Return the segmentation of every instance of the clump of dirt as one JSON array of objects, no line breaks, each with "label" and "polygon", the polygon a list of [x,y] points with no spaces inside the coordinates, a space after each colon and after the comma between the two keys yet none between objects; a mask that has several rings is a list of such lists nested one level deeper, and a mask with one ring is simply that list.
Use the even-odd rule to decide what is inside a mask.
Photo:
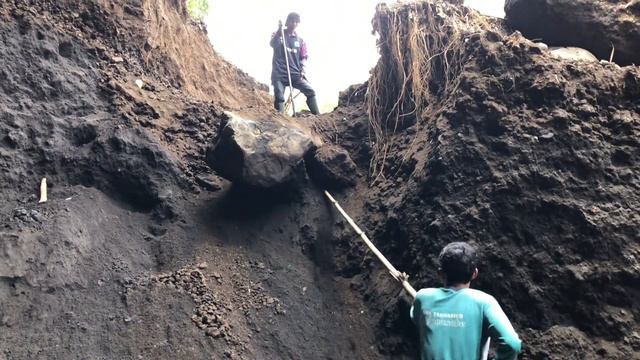
[{"label": "clump of dirt", "polygon": [[[430,45],[432,37],[458,30],[451,46],[457,50],[456,59],[445,51],[420,61],[431,61],[430,66],[448,66],[459,69],[453,79],[433,74],[421,80],[430,96],[422,112],[414,111],[420,101],[411,81],[404,81],[404,91],[376,93],[370,86],[366,102],[343,107],[316,126],[327,140],[348,149],[362,170],[371,159],[376,169],[368,179],[369,186],[347,191],[339,199],[397,267],[411,275],[415,287],[438,286],[436,255],[450,241],[474,242],[484,253],[477,287],[496,296],[524,338],[524,358],[549,359],[556,356],[546,349],[572,349],[560,356],[565,359],[605,358],[610,359],[635,358],[640,350],[634,338],[640,328],[640,313],[632,300],[639,295],[640,265],[638,193],[640,116],[637,82],[640,76],[639,68],[553,59],[545,50],[517,33],[510,33],[499,23],[467,31],[455,25],[462,21],[483,24],[478,15],[448,3],[426,1],[418,6],[410,4],[378,9],[377,19],[397,19],[397,26],[380,31],[382,47],[388,45],[386,33],[394,39],[417,39]],[[408,316],[408,300],[394,298],[400,291],[347,228],[335,245],[347,254],[335,258],[344,276],[368,283],[360,288],[368,302],[380,314],[378,330],[380,346],[388,355],[416,354],[415,346],[405,340],[415,334]],[[365,115],[387,104],[409,104],[404,118],[413,117],[411,122],[377,123],[377,129],[390,129],[385,132],[372,131],[373,139],[387,143],[383,157],[376,154],[379,146],[363,152],[362,133],[369,121],[379,121]],[[396,73],[417,76],[414,57],[404,62],[384,51],[375,71],[397,67]],[[580,332],[562,331],[562,336],[549,335],[559,326],[576,328]],[[398,101],[380,101],[380,96],[404,94]],[[581,346],[588,337],[590,346]],[[417,23],[417,27],[401,25]]]}]

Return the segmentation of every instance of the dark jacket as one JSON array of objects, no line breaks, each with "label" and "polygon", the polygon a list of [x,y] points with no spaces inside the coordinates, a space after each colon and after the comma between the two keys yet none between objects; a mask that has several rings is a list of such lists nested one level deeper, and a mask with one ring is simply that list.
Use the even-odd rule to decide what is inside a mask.
[{"label": "dark jacket", "polygon": [[[308,58],[306,43],[295,33],[289,34],[285,31],[284,35],[285,37],[287,48],[287,53],[289,61],[289,67],[292,79],[301,78],[304,73],[304,61]],[[287,65],[284,53],[284,49],[282,43],[282,33],[278,31],[273,34],[271,39],[270,44],[273,49],[272,68],[271,80],[288,81],[287,69]]]}]

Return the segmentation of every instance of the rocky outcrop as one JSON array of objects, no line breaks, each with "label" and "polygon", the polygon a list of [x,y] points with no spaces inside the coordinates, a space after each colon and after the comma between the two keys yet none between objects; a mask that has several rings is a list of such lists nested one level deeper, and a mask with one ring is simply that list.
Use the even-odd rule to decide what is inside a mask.
[{"label": "rocky outcrop", "polygon": [[230,118],[222,123],[221,131],[216,143],[207,150],[207,163],[219,174],[230,181],[253,187],[268,188],[281,184],[289,180],[295,169],[302,161],[305,154],[312,146],[312,139],[300,130],[272,121],[257,121],[244,119],[230,114]]},{"label": "rocky outcrop", "polygon": [[575,46],[584,48],[594,53],[598,58],[608,60],[613,47],[615,47],[614,62],[621,65],[640,64],[640,1],[582,0],[507,0],[505,4],[506,20],[514,28],[521,31],[527,37],[540,39],[551,46]]}]

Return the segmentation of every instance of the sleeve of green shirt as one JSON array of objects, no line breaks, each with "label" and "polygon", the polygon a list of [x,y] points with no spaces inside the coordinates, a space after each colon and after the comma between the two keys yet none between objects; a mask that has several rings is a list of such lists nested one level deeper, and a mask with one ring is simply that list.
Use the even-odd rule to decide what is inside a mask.
[{"label": "sleeve of green shirt", "polygon": [[484,320],[488,327],[489,334],[494,340],[498,342],[497,355],[496,360],[513,360],[517,359],[517,355],[521,352],[521,341],[507,317],[498,303],[494,298],[492,298],[486,305],[484,312]]}]

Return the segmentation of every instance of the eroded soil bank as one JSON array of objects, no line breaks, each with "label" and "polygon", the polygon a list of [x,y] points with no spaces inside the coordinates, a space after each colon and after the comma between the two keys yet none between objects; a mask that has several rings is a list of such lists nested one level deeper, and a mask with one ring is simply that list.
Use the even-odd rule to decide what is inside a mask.
[{"label": "eroded soil bank", "polygon": [[[234,186],[211,171],[204,159],[227,109],[258,118],[274,116],[266,88],[220,58],[178,1],[34,1],[12,0],[0,6],[0,359],[125,359],[226,358],[249,359],[416,359],[415,333],[408,317],[408,299],[342,220],[333,212],[302,167],[286,191],[264,192]],[[496,295],[524,339],[526,359],[636,359],[640,350],[640,311],[634,301],[640,293],[639,198],[640,73],[638,68],[554,59],[541,47],[454,4],[427,2],[421,5],[379,9],[376,17],[382,38],[413,33],[395,38],[407,55],[418,48],[405,40],[425,38],[424,27],[386,28],[380,24],[428,24],[440,32],[439,44],[457,38],[455,59],[413,56],[433,78],[391,78],[388,85],[404,83],[412,89],[400,100],[404,108],[397,122],[380,125],[364,95],[367,86],[350,88],[336,112],[320,117],[303,117],[328,143],[344,147],[356,165],[354,184],[335,195],[397,267],[410,274],[415,287],[437,285],[435,259],[440,248],[449,241],[468,240],[482,247],[481,277],[477,287]],[[398,61],[381,49],[382,57],[371,83]],[[49,180],[49,202],[38,206],[36,193],[42,176]],[[453,36],[451,24],[462,19],[477,27]],[[455,64],[450,78],[438,76],[444,63]],[[379,144],[392,150],[380,157]],[[421,88],[428,98],[415,100]],[[394,104],[390,97],[377,104]],[[380,97],[399,92],[379,92]]]}]

